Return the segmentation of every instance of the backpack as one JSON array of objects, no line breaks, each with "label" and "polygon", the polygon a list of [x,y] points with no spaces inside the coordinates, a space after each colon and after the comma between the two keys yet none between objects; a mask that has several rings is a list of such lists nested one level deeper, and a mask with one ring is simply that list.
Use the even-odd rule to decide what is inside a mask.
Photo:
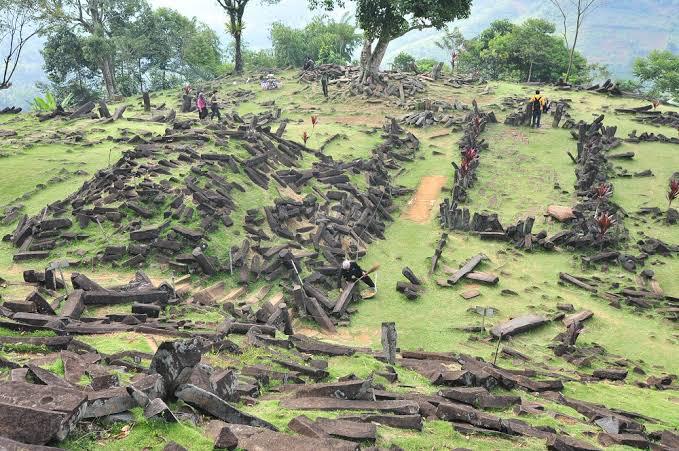
[{"label": "backpack", "polygon": [[536,96],[533,101],[532,103],[532,107],[533,111],[540,111],[542,107],[541,104],[541,97],[538,97]]}]

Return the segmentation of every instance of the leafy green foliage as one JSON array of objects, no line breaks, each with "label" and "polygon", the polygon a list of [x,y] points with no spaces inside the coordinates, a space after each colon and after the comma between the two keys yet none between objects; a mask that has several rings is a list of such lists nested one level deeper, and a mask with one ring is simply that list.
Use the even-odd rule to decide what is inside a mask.
[{"label": "leafy green foliage", "polygon": [[355,25],[350,23],[348,15],[338,22],[321,16],[315,18],[303,28],[296,29],[281,23],[273,23],[271,30],[271,36],[273,51],[273,56],[277,67],[296,66],[301,66],[307,56],[311,58],[318,63],[328,63],[345,64],[350,61],[353,53],[361,39],[361,35],[357,32]]},{"label": "leafy green foliage", "polygon": [[[529,80],[534,81],[555,82],[567,71],[569,60],[569,50],[562,39],[554,34],[556,30],[554,24],[541,19],[528,19],[521,24],[515,25],[507,20],[495,21],[477,37],[466,42],[465,49],[461,56],[460,65],[466,70],[478,72],[490,79],[507,79],[519,81]],[[586,60],[578,52],[574,56],[574,75],[585,78],[589,75]]]},{"label": "leafy green foliage", "polygon": [[[372,71],[378,68],[391,41],[413,30],[421,30],[429,28],[441,29],[449,22],[459,19],[469,17],[472,0],[357,0],[356,5],[356,16],[359,26],[364,32],[365,38],[369,44],[378,41],[374,51],[363,52],[361,64]],[[337,6],[343,6],[343,0],[309,0],[311,7],[323,7],[330,10]]]},{"label": "leafy green foliage", "polygon": [[68,108],[72,103],[74,97],[73,94],[68,94],[61,102],[57,102],[56,98],[51,92],[47,92],[44,98],[38,97],[34,98],[31,103],[31,107],[33,111],[40,111],[45,112],[52,111],[56,110],[59,106],[64,109]]},{"label": "leafy green foliage", "polygon": [[679,98],[679,55],[675,54],[668,50],[663,51],[656,50],[650,53],[647,58],[638,58],[634,64],[634,75],[638,77],[641,82],[651,84],[653,93],[657,95],[668,94],[675,98]]},{"label": "leafy green foliage", "polygon": [[411,55],[405,52],[401,52],[395,57],[392,65],[393,69],[400,71],[411,71],[416,62],[415,58]]},{"label": "leafy green foliage", "polygon": [[58,93],[72,92],[77,102],[98,98],[106,84],[105,67],[111,66],[114,86],[118,93],[128,96],[147,90],[160,90],[176,87],[187,81],[213,79],[223,71],[223,58],[218,36],[212,29],[194,19],[190,19],[171,9],[163,8],[152,10],[146,0],[114,0],[102,6],[106,19],[85,19],[84,24],[77,20],[78,8],[70,1],[62,10],[53,4],[57,0],[46,0],[47,9],[43,15],[53,23],[47,33],[47,41],[42,53],[45,61],[45,70],[51,83],[50,89]]}]

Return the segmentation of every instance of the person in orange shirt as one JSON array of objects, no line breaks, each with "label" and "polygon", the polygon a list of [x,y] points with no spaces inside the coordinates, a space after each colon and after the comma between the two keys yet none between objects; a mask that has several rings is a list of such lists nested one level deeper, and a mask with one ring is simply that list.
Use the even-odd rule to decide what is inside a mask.
[{"label": "person in orange shirt", "polygon": [[532,109],[531,127],[540,128],[541,116],[543,109],[546,105],[546,100],[544,96],[543,97],[538,89],[535,94],[529,101]]}]

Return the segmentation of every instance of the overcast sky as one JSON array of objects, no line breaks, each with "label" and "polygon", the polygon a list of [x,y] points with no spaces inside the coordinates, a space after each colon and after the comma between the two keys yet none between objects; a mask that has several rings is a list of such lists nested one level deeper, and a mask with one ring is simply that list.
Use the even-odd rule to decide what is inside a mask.
[{"label": "overcast sky", "polygon": [[[251,0],[246,9],[245,18],[245,39],[248,45],[257,48],[269,47],[269,30],[272,23],[280,21],[294,27],[300,27],[306,24],[312,17],[325,13],[321,10],[313,11],[309,10],[307,0],[281,0],[277,5],[262,5],[259,0]],[[194,17],[206,24],[222,35],[225,34],[225,23],[227,19],[226,13],[218,4],[216,0],[149,0],[153,7],[167,7],[172,8],[189,17]],[[340,18],[345,11],[332,11],[329,15],[334,18]]]}]

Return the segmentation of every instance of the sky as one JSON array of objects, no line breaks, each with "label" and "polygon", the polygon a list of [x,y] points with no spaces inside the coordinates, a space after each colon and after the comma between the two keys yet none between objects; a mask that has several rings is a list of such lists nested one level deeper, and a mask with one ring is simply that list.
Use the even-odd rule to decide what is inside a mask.
[{"label": "sky", "polygon": [[[245,39],[247,44],[255,49],[270,47],[269,32],[271,24],[278,21],[283,22],[292,27],[302,27],[315,16],[326,12],[321,10],[311,11],[306,0],[282,0],[276,5],[266,5],[257,0],[251,0],[247,7],[244,20],[245,24]],[[227,19],[227,14],[218,4],[216,0],[150,0],[152,7],[170,7],[189,17],[195,17],[200,21],[206,24],[225,37],[225,23]],[[327,13],[329,17],[338,19],[344,14],[345,10],[337,10]]]}]

